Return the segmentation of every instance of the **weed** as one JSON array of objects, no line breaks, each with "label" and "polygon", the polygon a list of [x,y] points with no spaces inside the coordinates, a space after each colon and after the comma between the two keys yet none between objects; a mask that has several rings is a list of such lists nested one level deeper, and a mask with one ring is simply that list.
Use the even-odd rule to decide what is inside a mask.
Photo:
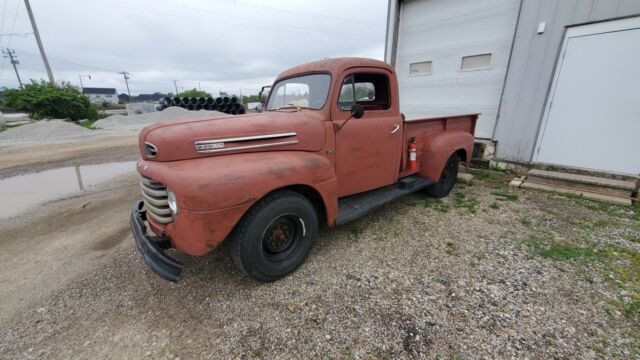
[{"label": "weed", "polygon": [[610,227],[618,225],[618,223],[614,221],[604,219],[600,219],[595,222],[597,223],[593,224],[597,227]]},{"label": "weed", "polygon": [[531,227],[532,225],[532,221],[528,218],[522,218],[520,221],[523,225],[527,227]]},{"label": "weed", "polygon": [[499,192],[493,192],[492,194],[498,198],[498,200],[507,201],[517,201],[518,199],[518,195],[513,193]]},{"label": "weed", "polygon": [[353,359],[355,358],[355,354],[353,349],[349,346],[347,346],[345,350],[345,354],[347,359]]},{"label": "weed", "polygon": [[548,248],[542,249],[539,253],[542,257],[558,261],[576,260],[593,258],[596,255],[594,249],[591,247],[579,247],[572,244],[562,243],[553,242]]},{"label": "weed", "polygon": [[352,227],[350,231],[352,235],[356,238],[359,238],[363,233],[363,229],[359,227]]},{"label": "weed", "polygon": [[441,199],[430,198],[426,198],[424,201],[424,207],[427,208],[431,208],[441,213],[448,213],[449,211],[449,206],[443,203]]},{"label": "weed", "polygon": [[640,243],[640,235],[636,234],[629,234],[625,236],[625,239],[632,242],[639,243]]},{"label": "weed", "polygon": [[456,248],[454,244],[450,242],[447,242],[446,245],[446,251],[445,249],[446,254],[451,256],[455,255],[455,252]]},{"label": "weed", "polygon": [[83,127],[91,130],[95,130],[96,128],[93,127],[93,124],[99,119],[94,119],[96,120],[87,120],[83,122],[77,124]]},{"label": "weed", "polygon": [[470,214],[476,214],[477,210],[477,206],[479,202],[477,198],[473,197],[466,197],[465,193],[457,192],[454,195],[454,206],[457,208],[466,208]]},{"label": "weed", "polygon": [[500,205],[498,203],[494,202],[488,206],[491,208],[494,209],[500,209]]}]

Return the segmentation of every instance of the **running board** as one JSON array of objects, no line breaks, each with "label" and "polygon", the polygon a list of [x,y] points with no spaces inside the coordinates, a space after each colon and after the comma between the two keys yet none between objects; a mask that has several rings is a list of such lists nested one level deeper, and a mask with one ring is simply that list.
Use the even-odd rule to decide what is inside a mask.
[{"label": "running board", "polygon": [[399,198],[418,191],[434,183],[433,181],[416,176],[410,176],[399,180],[397,183],[385,187],[354,195],[349,196],[339,199],[338,204],[338,217],[336,220],[336,225],[343,225],[356,219],[383,205]]}]

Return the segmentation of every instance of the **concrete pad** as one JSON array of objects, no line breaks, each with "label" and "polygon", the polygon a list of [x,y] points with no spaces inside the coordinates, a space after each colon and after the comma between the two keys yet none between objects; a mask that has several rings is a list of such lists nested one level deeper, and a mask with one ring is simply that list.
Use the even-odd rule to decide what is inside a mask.
[{"label": "concrete pad", "polygon": [[471,183],[474,178],[474,176],[468,173],[461,173],[459,172],[457,176],[457,182],[462,183],[469,185]]},{"label": "concrete pad", "polygon": [[510,185],[508,186],[515,187],[519,188],[525,180],[524,181],[525,177],[516,177],[508,184]]},{"label": "concrete pad", "polygon": [[525,180],[520,186],[521,188],[530,189],[544,190],[549,191],[560,193],[577,195],[581,196],[586,199],[609,203],[617,205],[626,206],[631,206],[632,204],[631,199],[625,198],[609,195],[604,195],[580,191],[571,189],[561,188],[553,186],[534,183],[530,183]]},{"label": "concrete pad", "polygon": [[527,174],[538,177],[570,182],[579,183],[607,188],[611,188],[625,190],[632,192],[636,189],[636,181],[632,180],[617,180],[600,177],[576,174],[553,171],[549,171],[536,169],[530,169]]}]

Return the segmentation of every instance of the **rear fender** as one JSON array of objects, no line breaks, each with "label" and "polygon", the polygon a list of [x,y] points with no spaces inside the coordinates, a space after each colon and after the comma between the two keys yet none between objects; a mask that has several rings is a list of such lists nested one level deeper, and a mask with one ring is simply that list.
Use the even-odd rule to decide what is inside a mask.
[{"label": "rear fender", "polygon": [[439,133],[430,137],[425,140],[421,155],[419,160],[420,164],[418,175],[436,182],[440,179],[441,174],[447,161],[452,154],[460,150],[464,151],[464,160],[469,164],[474,142],[474,136],[467,132],[455,131]]}]

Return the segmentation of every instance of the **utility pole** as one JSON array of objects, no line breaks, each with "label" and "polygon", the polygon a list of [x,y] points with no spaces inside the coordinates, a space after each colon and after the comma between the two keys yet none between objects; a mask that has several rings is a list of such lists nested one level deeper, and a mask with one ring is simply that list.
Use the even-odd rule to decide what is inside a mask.
[{"label": "utility pole", "polygon": [[123,75],[126,85],[129,98],[129,102],[132,103],[133,101],[133,99],[130,93],[128,82],[129,77],[130,73],[127,72],[123,70],[124,71],[117,73]]},{"label": "utility pole", "polygon": [[18,66],[19,62],[15,57],[15,50],[12,50],[8,48],[6,50],[2,50],[3,57],[7,58],[6,57],[10,58],[10,63],[12,64],[18,80],[21,89],[23,86],[16,66],[17,64]]},{"label": "utility pole", "polygon": [[89,77],[87,78],[91,80],[91,75],[89,74],[85,75],[79,75],[80,84],[81,90],[82,92],[83,88],[82,77]]},{"label": "utility pole", "polygon": [[201,91],[201,84],[202,83],[198,82],[198,90]]},{"label": "utility pole", "polygon": [[177,81],[175,80],[173,80],[176,93],[174,94],[177,95],[179,93],[177,85]]},{"label": "utility pole", "polygon": [[35,20],[29,1],[30,0],[24,0],[26,9],[31,23],[32,27],[42,58],[49,80],[51,84],[55,85],[55,82],[52,71],[45,53],[37,26]]}]

